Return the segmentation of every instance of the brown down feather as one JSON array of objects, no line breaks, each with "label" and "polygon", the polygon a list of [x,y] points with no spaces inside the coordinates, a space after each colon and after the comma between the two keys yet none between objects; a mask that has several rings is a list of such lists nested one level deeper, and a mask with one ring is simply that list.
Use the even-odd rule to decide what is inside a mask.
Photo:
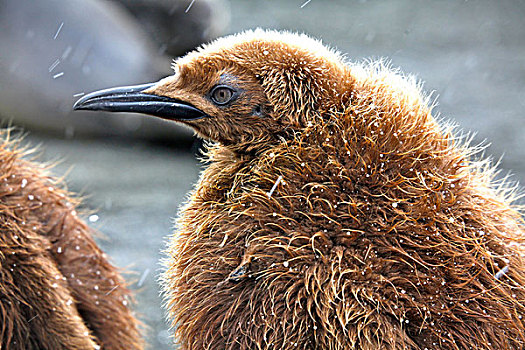
[{"label": "brown down feather", "polygon": [[3,130],[0,138],[0,350],[55,350],[66,349],[73,350],[102,349],[106,350],[143,349],[143,343],[138,330],[138,322],[127,305],[130,294],[118,270],[108,262],[107,256],[102,252],[93,239],[93,232],[77,215],[76,211],[79,201],[66,192],[60,182],[49,175],[49,166],[25,159],[32,153],[22,147],[18,138],[13,138],[9,130]]},{"label": "brown down feather", "polygon": [[[169,243],[164,285],[169,315],[182,349],[520,349],[525,347],[524,323],[525,275],[523,249],[523,222],[506,183],[495,184],[493,168],[447,126],[433,118],[428,100],[414,81],[378,63],[348,64],[340,55],[304,35],[257,30],[221,39],[174,62],[176,73],[145,92],[187,101],[209,117],[183,122],[209,141],[205,158],[207,166],[177,220],[176,231]],[[211,87],[225,83],[240,91],[238,98],[228,106],[215,106],[208,97]]]}]

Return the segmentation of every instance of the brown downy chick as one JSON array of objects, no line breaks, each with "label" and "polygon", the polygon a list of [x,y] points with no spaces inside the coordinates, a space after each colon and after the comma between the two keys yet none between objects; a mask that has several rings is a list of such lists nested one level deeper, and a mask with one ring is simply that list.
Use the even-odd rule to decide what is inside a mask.
[{"label": "brown downy chick", "polygon": [[518,349],[525,347],[524,323],[525,276],[522,217],[511,205],[506,186],[494,187],[492,169],[472,159],[472,151],[432,117],[428,101],[413,82],[377,64],[365,66],[345,63],[341,56],[304,35],[257,30],[216,41],[174,62],[176,74],[153,84],[107,90],[87,95],[78,102],[75,108],[141,112],[183,123],[211,142],[208,147],[209,164],[181,213],[169,246],[164,285],[170,316],[183,349]]},{"label": "brown downy chick", "polygon": [[126,289],[124,280],[93,240],[93,232],[74,212],[79,200],[71,198],[58,181],[50,177],[46,166],[25,160],[28,152],[19,147],[19,141],[10,139],[9,132],[2,131],[0,145],[0,350],[44,350],[143,349],[143,344],[137,327],[138,323],[126,305],[130,292]]}]

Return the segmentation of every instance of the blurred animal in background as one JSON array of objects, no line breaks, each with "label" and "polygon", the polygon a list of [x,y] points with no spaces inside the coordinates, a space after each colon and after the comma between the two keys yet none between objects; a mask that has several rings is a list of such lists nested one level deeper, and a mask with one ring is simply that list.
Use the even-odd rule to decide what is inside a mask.
[{"label": "blurred animal in background", "polygon": [[160,54],[166,54],[171,57],[178,57],[193,49],[200,44],[223,35],[229,25],[230,17],[228,2],[220,0],[114,0],[122,5],[135,17],[142,28],[152,39]]},{"label": "blurred animal in background", "polygon": [[5,350],[22,349],[108,349],[142,349],[143,345],[136,320],[129,308],[130,294],[122,277],[94,241],[93,232],[75,213],[80,201],[66,191],[60,181],[49,176],[48,172],[49,166],[26,159],[32,154],[21,146],[21,142],[4,130],[1,134],[0,151],[0,348]]},{"label": "blurred animal in background", "polygon": [[174,62],[175,74],[156,83],[105,90],[86,95],[74,105],[78,109],[144,113],[188,125],[207,141],[207,167],[179,216],[175,233],[170,239],[164,285],[169,312],[181,349],[520,349],[524,348],[525,278],[523,219],[512,202],[512,190],[506,183],[494,183],[494,169],[446,125],[432,117],[432,106],[414,81],[377,63],[359,64],[345,62],[339,53],[304,35],[257,30],[220,39]]},{"label": "blurred animal in background", "polygon": [[5,0],[0,3],[0,117],[26,129],[52,133],[61,137],[118,135],[158,139],[189,134],[171,124],[166,124],[154,119],[147,120],[134,116],[124,119],[107,114],[93,115],[71,114],[71,106],[76,99],[85,92],[111,85],[128,84],[137,81],[153,81],[169,73],[171,56],[178,56],[204,42],[224,34],[229,22],[229,10],[226,2],[219,0],[198,0],[189,7],[190,1],[182,0],[143,0],[121,1],[91,0],[53,0],[29,1]]}]

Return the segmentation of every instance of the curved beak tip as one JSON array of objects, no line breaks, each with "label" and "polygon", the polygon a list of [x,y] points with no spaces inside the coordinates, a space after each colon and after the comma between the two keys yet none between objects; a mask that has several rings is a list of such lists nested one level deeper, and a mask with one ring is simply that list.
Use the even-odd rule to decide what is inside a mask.
[{"label": "curved beak tip", "polygon": [[84,109],[84,103],[86,100],[85,98],[87,95],[78,100],[74,103],[72,109],[75,110],[80,110]]}]

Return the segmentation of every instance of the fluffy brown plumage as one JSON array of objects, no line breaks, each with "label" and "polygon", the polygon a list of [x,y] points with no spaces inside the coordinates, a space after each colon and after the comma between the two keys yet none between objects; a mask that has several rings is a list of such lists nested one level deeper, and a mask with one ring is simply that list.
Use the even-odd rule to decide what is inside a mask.
[{"label": "fluffy brown plumage", "polygon": [[22,159],[28,154],[27,150],[21,149],[19,141],[10,139],[9,132],[4,131],[0,136],[0,316],[0,349],[10,350],[19,349],[73,349],[78,350],[91,349],[142,349],[143,345],[137,328],[138,323],[127,306],[129,294],[124,280],[93,240],[93,232],[77,215],[75,211],[78,201],[61,188],[61,184],[47,174],[47,166]]},{"label": "fluffy brown plumage", "polygon": [[[432,117],[430,105],[414,82],[377,64],[363,65],[345,63],[339,55],[304,35],[257,30],[219,40],[174,62],[176,74],[143,91],[147,94],[168,97],[170,101],[187,103],[203,112],[204,117],[182,121],[210,142],[206,156],[208,164],[178,219],[176,232],[170,239],[164,285],[169,313],[183,349],[518,349],[525,347],[524,323],[525,280],[522,219],[506,194],[507,186],[494,186],[492,169],[474,158],[472,150]],[[216,86],[227,86],[232,97],[215,95]],[[152,109],[151,113],[166,117],[166,110]]]}]

